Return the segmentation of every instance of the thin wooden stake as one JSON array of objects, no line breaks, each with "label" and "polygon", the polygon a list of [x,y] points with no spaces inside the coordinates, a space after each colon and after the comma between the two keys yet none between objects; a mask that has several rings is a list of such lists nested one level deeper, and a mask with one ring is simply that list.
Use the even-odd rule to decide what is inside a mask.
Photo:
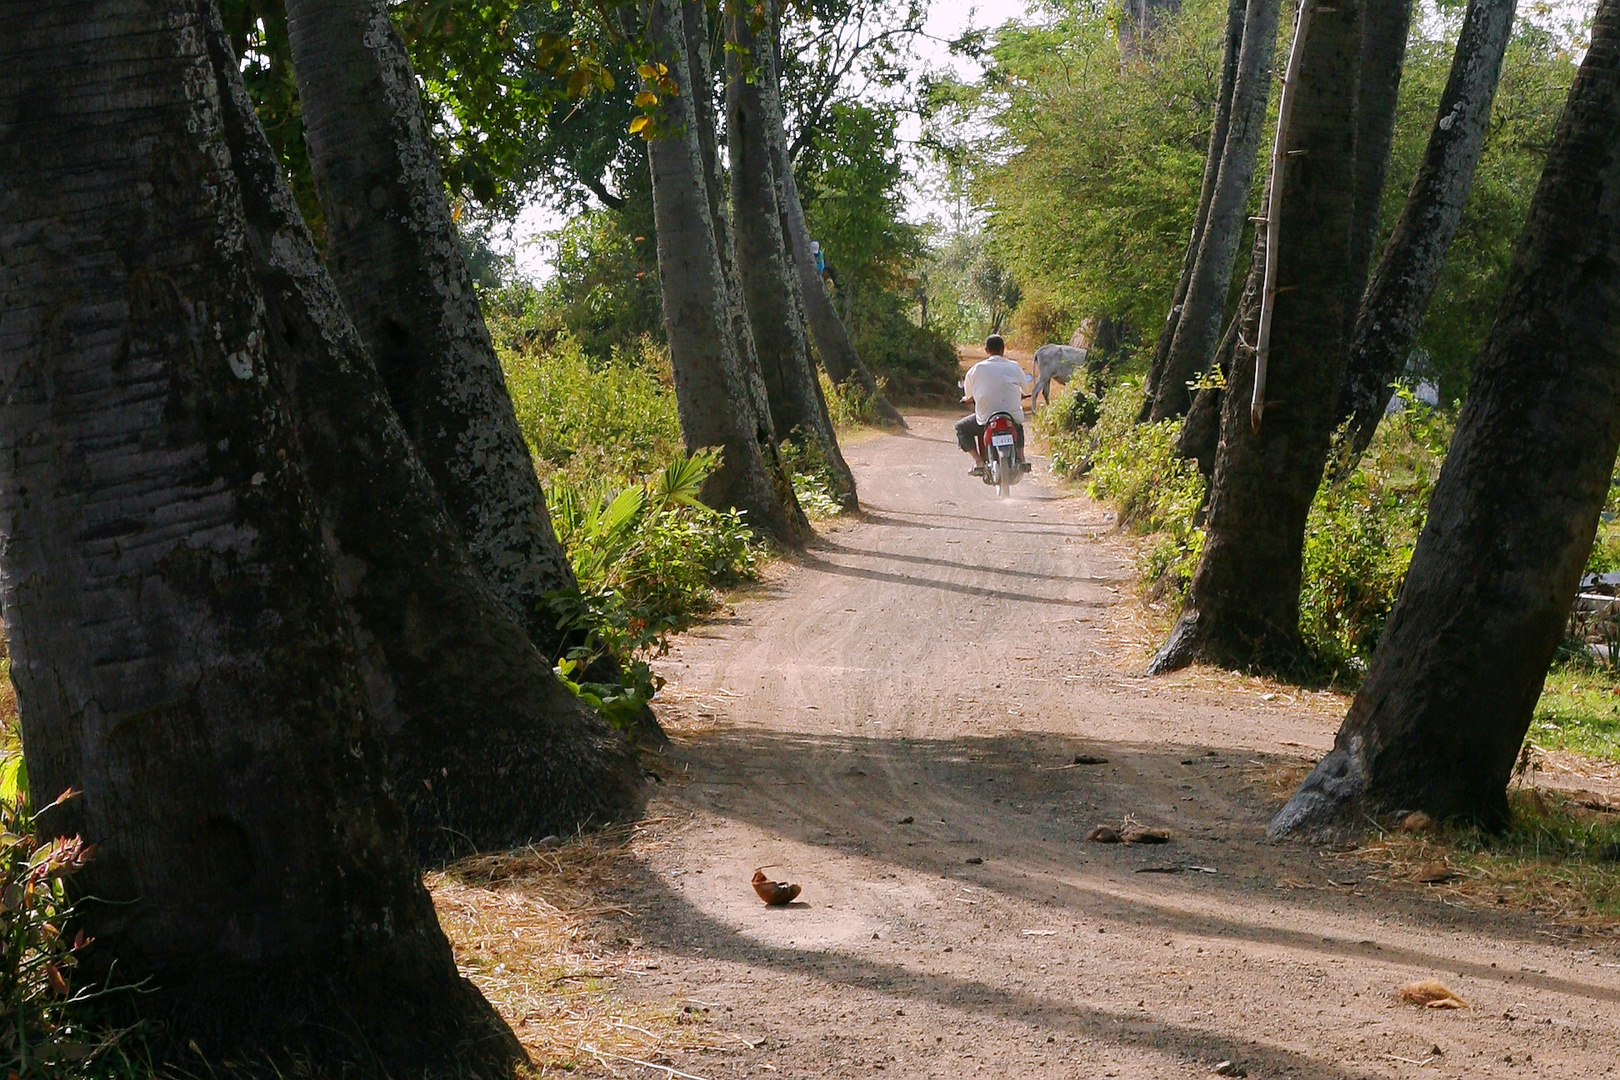
[{"label": "thin wooden stake", "polygon": [[1256,352],[1256,370],[1250,417],[1252,430],[1259,431],[1264,411],[1271,324],[1277,291],[1276,282],[1278,260],[1280,212],[1283,183],[1282,172],[1291,153],[1287,147],[1291,116],[1311,14],[1315,8],[1312,0],[1301,0],[1279,103],[1277,126],[1271,163],[1271,173],[1265,217],[1266,239],[1266,257]]}]

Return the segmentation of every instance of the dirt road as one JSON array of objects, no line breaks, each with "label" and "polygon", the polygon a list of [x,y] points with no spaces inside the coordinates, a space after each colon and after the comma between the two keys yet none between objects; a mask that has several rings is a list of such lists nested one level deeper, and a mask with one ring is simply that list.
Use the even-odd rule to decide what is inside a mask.
[{"label": "dirt road", "polygon": [[[1130,557],[1101,507],[1036,475],[1004,503],[968,476],[945,417],[916,417],[909,432],[848,446],[867,515],[840,527],[726,618],[682,639],[663,667],[677,743],[651,813],[663,820],[639,861],[627,906],[640,914],[621,992],[647,1001],[688,1000],[739,1041],[735,1050],[672,1054],[675,1069],[714,1080],[736,1077],[1204,1077],[1225,1060],[1255,1077],[1599,1077],[1620,1061],[1620,967],[1613,938],[1579,937],[1524,916],[1451,907],[1418,887],[1367,880],[1365,867],[1334,853],[1261,842],[1271,798],[1256,780],[1266,767],[1326,748],[1343,706],[1337,701],[1193,675],[1167,682],[1136,678]],[[1439,977],[1473,1007],[1449,1012],[1396,1005],[1391,994],[1402,982]],[[1173,834],[1161,847],[1084,843],[1087,829],[1128,816]],[[766,910],[747,885],[760,864],[805,888],[798,905]],[[622,1076],[662,1074],[623,1064]]]}]

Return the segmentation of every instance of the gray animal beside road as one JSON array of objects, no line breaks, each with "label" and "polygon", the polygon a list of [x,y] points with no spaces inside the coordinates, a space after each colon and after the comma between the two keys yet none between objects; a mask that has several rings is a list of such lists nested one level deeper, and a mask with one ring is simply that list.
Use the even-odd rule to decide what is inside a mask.
[{"label": "gray animal beside road", "polygon": [[1075,372],[1085,365],[1089,350],[1072,346],[1057,344],[1047,344],[1038,348],[1034,354],[1036,370],[1034,387],[1030,404],[1033,409],[1041,395],[1045,395],[1049,405],[1051,400],[1049,386],[1051,380],[1055,378],[1067,385],[1072,379]]}]

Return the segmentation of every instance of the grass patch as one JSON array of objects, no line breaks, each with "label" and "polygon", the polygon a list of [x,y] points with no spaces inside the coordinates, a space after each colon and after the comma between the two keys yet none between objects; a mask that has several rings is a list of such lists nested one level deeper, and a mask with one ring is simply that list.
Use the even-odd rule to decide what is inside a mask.
[{"label": "grass patch", "polygon": [[659,961],[639,955],[633,933],[634,912],[619,902],[629,883],[627,861],[650,844],[645,835],[656,820],[576,837],[553,849],[531,848],[472,857],[425,878],[461,972],[477,986],[511,1026],[533,1059],[535,1077],[602,1071],[615,1076],[631,1059],[667,1066],[670,1052],[741,1047],[737,1037],[719,1031],[707,1006],[689,1001],[629,1004],[614,992],[626,970],[658,967]]},{"label": "grass patch", "polygon": [[1547,749],[1566,750],[1599,760],[1620,761],[1620,677],[1585,665],[1557,665],[1549,673],[1535,711],[1528,737],[1534,745]]},{"label": "grass patch", "polygon": [[[1390,832],[1375,834],[1343,857],[1374,866],[1370,879],[1411,885],[1450,901],[1481,909],[1502,908],[1528,910],[1560,922],[1605,929],[1620,927],[1620,813],[1597,809],[1568,794],[1523,784],[1508,793],[1512,815],[1510,827],[1497,834],[1470,827],[1443,827],[1419,833]],[[1442,866],[1447,873],[1446,881],[1423,884],[1417,879],[1434,876]]]}]

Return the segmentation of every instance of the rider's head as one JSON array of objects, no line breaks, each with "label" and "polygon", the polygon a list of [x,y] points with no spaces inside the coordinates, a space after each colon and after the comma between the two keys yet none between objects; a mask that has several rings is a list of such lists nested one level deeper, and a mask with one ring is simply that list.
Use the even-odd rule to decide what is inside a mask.
[{"label": "rider's head", "polygon": [[996,356],[1002,355],[1005,347],[1005,343],[1001,335],[997,334],[992,334],[986,338],[984,345],[985,350],[989,355]]}]

